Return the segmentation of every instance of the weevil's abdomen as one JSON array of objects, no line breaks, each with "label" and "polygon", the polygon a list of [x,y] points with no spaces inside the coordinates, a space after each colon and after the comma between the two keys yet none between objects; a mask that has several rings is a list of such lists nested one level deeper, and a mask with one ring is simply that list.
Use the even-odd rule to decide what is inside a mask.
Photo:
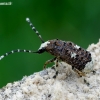
[{"label": "weevil's abdomen", "polygon": [[46,50],[48,52],[57,57],[58,57],[58,59],[67,63],[81,71],[82,70],[83,70],[85,66],[89,61],[90,63],[92,58],[91,57],[91,53],[80,47],[69,41],[65,42],[66,41],[59,40],[53,39],[55,40],[49,40],[50,43],[47,45]]}]

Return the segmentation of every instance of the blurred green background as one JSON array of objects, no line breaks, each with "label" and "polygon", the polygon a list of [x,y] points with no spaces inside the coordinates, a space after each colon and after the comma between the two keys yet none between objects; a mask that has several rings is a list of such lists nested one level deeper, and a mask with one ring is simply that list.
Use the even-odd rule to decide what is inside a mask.
[{"label": "blurred green background", "polygon": [[[36,28],[40,33],[45,41],[47,40],[59,38],[58,39],[69,41],[67,40],[72,41],[77,44],[84,48],[86,48],[92,43],[97,43],[99,39],[100,35],[100,0],[11,0],[13,1],[5,0],[0,1],[1,2],[12,2],[12,5],[8,6],[3,5],[1,6],[0,4],[0,55],[4,54],[12,50],[19,49],[27,49],[36,50],[40,47],[41,42],[37,36],[32,30],[28,23],[25,21],[26,17],[29,17]],[[36,54],[22,53],[16,53],[6,57],[0,61],[0,88],[10,82],[13,82],[22,79],[22,77],[26,75],[30,75],[35,72],[37,72],[43,69],[43,66],[46,60],[50,59],[54,56],[49,55],[51,54],[45,53],[40,55]],[[52,65],[48,65],[49,68]]]}]

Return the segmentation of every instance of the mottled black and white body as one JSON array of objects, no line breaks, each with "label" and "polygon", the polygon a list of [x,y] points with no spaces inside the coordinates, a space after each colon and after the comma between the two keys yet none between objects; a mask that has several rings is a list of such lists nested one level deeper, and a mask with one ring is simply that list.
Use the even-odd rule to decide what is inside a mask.
[{"label": "mottled black and white body", "polygon": [[82,48],[69,41],[65,41],[59,40],[53,39],[55,40],[49,40],[46,47],[45,46],[45,51],[48,52],[56,57],[57,57],[57,59],[65,62],[69,64],[74,68],[74,67],[79,70],[82,71],[80,70],[84,69],[85,65],[92,60],[90,52],[89,52]]},{"label": "mottled black and white body", "polygon": [[87,51],[79,46],[75,44],[72,42],[68,41],[64,41],[57,39],[49,40],[45,42],[44,41],[39,33],[35,28],[32,23],[31,23],[29,18],[26,19],[26,20],[30,25],[35,32],[38,36],[40,39],[42,43],[40,47],[37,51],[27,50],[19,50],[21,49],[14,50],[1,56],[0,55],[0,60],[6,56],[9,56],[7,55],[12,54],[16,52],[23,52],[36,53],[40,54],[44,52],[47,52],[55,56],[53,59],[46,61],[45,65],[44,63],[44,68],[45,68],[47,64],[56,60],[56,66],[58,66],[58,61],[63,61],[67,63],[72,66],[72,69],[78,73],[79,75],[80,73],[80,77],[81,76],[85,74],[82,72],[85,68],[85,70],[90,70],[93,68],[87,67],[89,66],[87,65],[92,63],[92,59],[91,54],[89,51]]}]

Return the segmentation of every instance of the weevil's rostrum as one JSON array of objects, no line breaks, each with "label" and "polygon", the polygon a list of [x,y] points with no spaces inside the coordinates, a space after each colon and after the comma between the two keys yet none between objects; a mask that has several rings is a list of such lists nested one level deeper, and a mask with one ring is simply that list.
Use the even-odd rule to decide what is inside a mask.
[{"label": "weevil's rostrum", "polygon": [[4,57],[17,52],[21,52],[36,53],[41,54],[39,53],[47,52],[55,56],[54,58],[45,62],[44,67],[45,68],[47,64],[48,64],[56,60],[56,68],[58,65],[58,61],[63,61],[67,63],[72,66],[72,69],[77,72],[80,76],[84,75],[85,74],[81,72],[85,69],[89,70],[90,69],[92,68],[88,67],[89,66],[87,65],[92,63],[92,59],[91,54],[89,51],[87,51],[79,46],[77,45],[72,42],[68,41],[64,41],[57,39],[49,40],[45,42],[44,41],[39,33],[35,28],[31,22],[29,18],[26,18],[26,20],[30,25],[32,29],[33,30],[34,30],[36,34],[37,34],[40,39],[42,43],[40,47],[37,51],[27,50],[21,50],[19,49],[10,51],[10,52],[3,54],[5,55],[0,56],[0,60],[4,58]]}]

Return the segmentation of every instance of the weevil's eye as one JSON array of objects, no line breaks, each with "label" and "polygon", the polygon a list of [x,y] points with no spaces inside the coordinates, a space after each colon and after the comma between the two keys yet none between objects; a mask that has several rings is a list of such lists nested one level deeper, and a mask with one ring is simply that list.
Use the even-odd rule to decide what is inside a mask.
[{"label": "weevil's eye", "polygon": [[38,50],[38,52],[39,54],[45,52],[47,50],[44,48],[42,48]]}]

